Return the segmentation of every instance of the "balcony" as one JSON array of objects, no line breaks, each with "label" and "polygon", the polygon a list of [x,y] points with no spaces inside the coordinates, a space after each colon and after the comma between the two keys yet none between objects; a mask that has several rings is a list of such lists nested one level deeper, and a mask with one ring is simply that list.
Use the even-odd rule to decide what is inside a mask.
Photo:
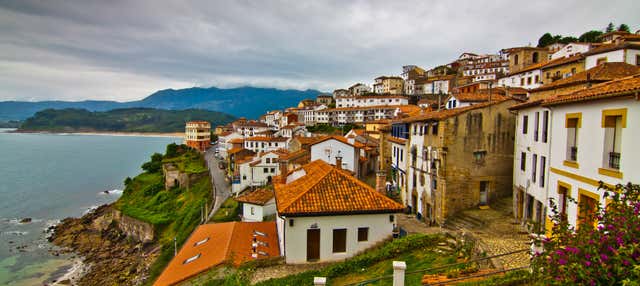
[{"label": "balcony", "polygon": [[609,155],[609,168],[619,170],[620,166],[620,156],[621,154],[617,152],[610,152]]},{"label": "balcony", "polygon": [[570,155],[569,157],[571,161],[577,161],[577,156],[578,150],[577,146],[574,146],[570,148]]}]

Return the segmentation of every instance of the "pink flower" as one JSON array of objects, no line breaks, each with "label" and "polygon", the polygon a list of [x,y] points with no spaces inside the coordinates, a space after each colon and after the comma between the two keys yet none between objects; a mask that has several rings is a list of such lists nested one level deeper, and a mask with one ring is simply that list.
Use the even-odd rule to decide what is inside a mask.
[{"label": "pink flower", "polygon": [[567,260],[562,258],[558,260],[558,262],[560,265],[564,265],[567,264]]},{"label": "pink flower", "polygon": [[591,262],[589,261],[585,261],[585,265],[588,267],[591,266]]},{"label": "pink flower", "polygon": [[600,256],[602,261],[607,261],[608,260],[608,256],[605,254],[601,254]]}]

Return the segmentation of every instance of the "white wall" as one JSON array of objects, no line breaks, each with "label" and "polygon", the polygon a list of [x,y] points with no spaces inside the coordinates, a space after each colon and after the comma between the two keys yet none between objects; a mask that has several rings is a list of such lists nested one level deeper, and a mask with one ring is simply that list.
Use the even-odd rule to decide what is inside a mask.
[{"label": "white wall", "polygon": [[[541,86],[542,78],[542,74],[540,69],[529,71],[516,74],[506,77],[504,77],[498,80],[498,84],[501,86],[516,87],[520,87],[530,89],[536,88]],[[531,79],[531,83],[527,82],[530,77]],[[538,81],[535,80],[536,76],[538,77]],[[522,84],[522,79],[524,79],[524,84]]]},{"label": "white wall", "polygon": [[[259,222],[263,221],[265,216],[272,215],[276,213],[276,208],[275,199],[271,199],[271,200],[264,205],[265,206],[247,203],[243,203],[243,217],[242,221]],[[251,210],[253,207],[253,214],[251,214]]]},{"label": "white wall", "polygon": [[[361,215],[321,216],[315,217],[297,217],[287,218],[279,223],[284,230],[286,263],[306,263],[307,245],[307,230],[312,228],[312,224],[316,228],[320,229],[320,262],[342,260],[351,257],[385,239],[389,238],[392,234],[395,218],[395,214],[363,214]],[[347,243],[346,252],[342,253],[333,253],[333,229],[344,229],[347,228]],[[360,227],[369,227],[368,242],[357,242],[357,229]],[[289,224],[290,219],[294,219],[294,224],[292,228]],[[394,216],[394,222],[391,222],[389,216]]]},{"label": "white wall", "polygon": [[597,54],[587,56],[585,60],[585,69],[589,69],[595,67],[597,64],[597,59],[601,58],[606,57],[606,62],[625,62],[632,65],[637,65],[636,59],[636,55],[640,55],[640,50],[630,49],[625,50],[624,48],[619,50],[613,51]]},{"label": "white wall", "polygon": [[342,168],[348,170],[352,171],[358,174],[358,164],[359,154],[355,152],[355,147],[352,146],[334,139],[329,139],[311,146],[311,162],[320,159],[330,164],[335,165],[335,157],[339,151],[342,157]]},{"label": "white wall", "polygon": [[561,49],[550,55],[550,59],[552,60],[567,57],[569,57],[578,53],[584,53],[588,51],[590,47],[590,44],[570,43],[561,48]]},{"label": "white wall", "polygon": [[[580,104],[570,104],[553,107],[552,115],[554,124],[551,136],[553,140],[551,144],[551,167],[574,175],[566,176],[553,170],[550,171],[549,189],[549,195],[558,201],[558,180],[571,186],[570,197],[577,199],[579,188],[599,196],[601,204],[604,204],[603,192],[594,185],[575,178],[585,178],[597,181],[601,180],[612,185],[620,183],[624,184],[630,181],[637,183],[640,177],[640,155],[637,151],[636,147],[640,139],[640,131],[637,127],[640,122],[640,102],[633,99],[616,99],[596,101]],[[602,117],[602,110],[627,108],[626,128],[622,128],[621,135],[621,148],[620,171],[623,175],[622,180],[612,177],[599,174],[598,169],[603,168],[604,162],[603,158],[605,129],[601,127]],[[567,130],[564,125],[566,113],[582,112],[581,127],[578,132],[578,151],[577,158],[578,168],[566,166],[562,163],[566,158]],[[577,204],[568,203],[568,222],[576,223],[577,213]]]}]

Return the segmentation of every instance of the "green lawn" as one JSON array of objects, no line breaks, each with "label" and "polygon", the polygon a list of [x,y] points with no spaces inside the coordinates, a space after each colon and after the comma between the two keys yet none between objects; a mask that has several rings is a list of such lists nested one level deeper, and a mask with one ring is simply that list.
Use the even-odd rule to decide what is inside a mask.
[{"label": "green lawn", "polygon": [[228,198],[221,206],[219,210],[214,214],[210,221],[211,222],[224,222],[235,221],[239,220],[239,215],[241,211],[241,204],[233,198]]}]

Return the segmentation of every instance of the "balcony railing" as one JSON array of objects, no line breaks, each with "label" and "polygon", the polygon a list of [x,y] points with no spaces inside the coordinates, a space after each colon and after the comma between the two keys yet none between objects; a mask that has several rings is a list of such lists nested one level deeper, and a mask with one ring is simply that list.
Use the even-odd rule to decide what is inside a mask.
[{"label": "balcony railing", "polygon": [[574,147],[571,147],[570,152],[570,160],[573,161],[577,161],[577,157],[578,149],[576,146],[572,146]]},{"label": "balcony railing", "polygon": [[610,152],[609,155],[609,168],[615,169],[619,169],[620,165],[620,156],[621,154],[617,152]]}]

